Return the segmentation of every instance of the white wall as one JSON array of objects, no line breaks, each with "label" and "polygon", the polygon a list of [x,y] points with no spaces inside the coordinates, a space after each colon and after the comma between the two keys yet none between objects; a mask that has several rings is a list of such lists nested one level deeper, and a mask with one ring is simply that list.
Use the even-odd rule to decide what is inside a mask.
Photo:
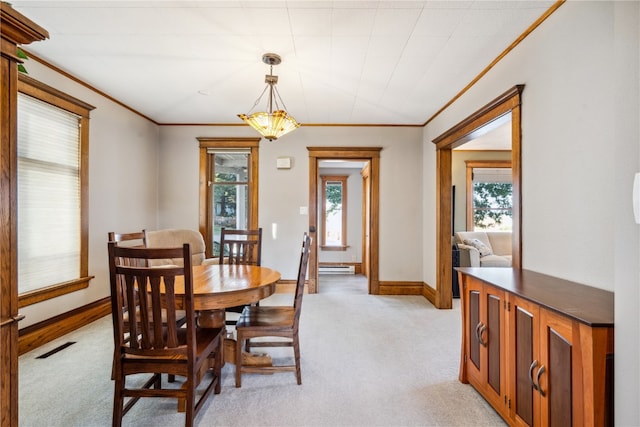
[{"label": "white wall", "polygon": [[[381,147],[380,196],[381,201],[380,222],[380,280],[421,281],[422,269],[420,253],[422,228],[420,191],[422,184],[421,160],[422,142],[422,128],[332,127],[302,127],[279,140],[271,142],[264,140],[260,143],[259,180],[259,226],[263,227],[263,264],[279,270],[284,279],[294,279],[297,273],[298,251],[303,232],[308,229],[308,215],[300,215],[299,207],[308,206],[309,164],[307,146],[362,146]],[[162,126],[160,130],[160,227],[198,227],[198,137],[212,137],[255,136],[255,131],[248,127],[182,126]],[[289,155],[292,159],[292,169],[276,169],[276,158]],[[273,223],[278,227],[275,240],[271,232]]]},{"label": "white wall", "polygon": [[[639,27],[640,15],[638,2],[567,2],[472,88],[425,129],[425,171],[435,167],[434,138],[500,94],[517,84],[525,84],[522,108],[522,267],[601,288],[615,291],[615,312],[616,332],[615,359],[616,425],[640,425],[640,375],[638,358],[640,329],[639,314],[640,233],[632,218],[631,191],[633,172],[640,170],[639,69]],[[424,235],[432,239],[426,246],[435,246],[435,237]]]},{"label": "white wall", "polygon": [[89,179],[89,274],[95,276],[87,289],[19,309],[27,317],[19,324],[22,328],[95,301],[110,294],[107,255],[107,235],[109,231],[127,232],[156,227],[156,216],[158,196],[157,177],[158,154],[157,149],[158,128],[155,124],[103,97],[91,90],[43,66],[32,59],[26,63],[29,76],[96,107],[90,114]]}]

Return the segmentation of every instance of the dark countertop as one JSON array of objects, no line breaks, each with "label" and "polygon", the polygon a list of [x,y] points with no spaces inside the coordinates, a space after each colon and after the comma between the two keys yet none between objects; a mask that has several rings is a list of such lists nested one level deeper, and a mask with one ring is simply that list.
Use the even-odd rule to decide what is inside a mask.
[{"label": "dark countertop", "polygon": [[614,293],[609,291],[589,286],[524,269],[476,267],[455,267],[457,271],[493,285],[518,296],[592,327],[614,327]]}]

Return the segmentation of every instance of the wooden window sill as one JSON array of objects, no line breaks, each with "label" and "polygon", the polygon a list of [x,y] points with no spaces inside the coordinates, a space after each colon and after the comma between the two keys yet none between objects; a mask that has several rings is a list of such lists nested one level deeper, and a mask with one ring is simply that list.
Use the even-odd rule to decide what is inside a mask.
[{"label": "wooden window sill", "polygon": [[23,293],[18,296],[18,307],[23,307],[50,299],[82,289],[89,287],[89,281],[95,277],[93,276],[89,276],[80,278],[70,281]]}]

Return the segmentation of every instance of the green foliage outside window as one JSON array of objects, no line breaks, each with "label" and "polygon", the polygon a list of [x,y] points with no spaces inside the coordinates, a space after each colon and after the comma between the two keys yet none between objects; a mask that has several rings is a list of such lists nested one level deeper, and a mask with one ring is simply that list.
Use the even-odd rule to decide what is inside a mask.
[{"label": "green foliage outside window", "polygon": [[[224,217],[235,216],[237,188],[235,184],[233,185],[214,185],[214,199],[217,205],[216,210],[216,216],[220,216]],[[237,180],[236,174],[215,173],[215,179],[216,183],[225,182],[233,182]]]},{"label": "green foliage outside window", "polygon": [[342,188],[342,183],[332,183],[328,182],[326,186],[326,191],[325,195],[327,200],[327,209],[326,213],[328,215],[340,210],[342,206],[343,195]]},{"label": "green foliage outside window", "polygon": [[512,219],[512,183],[495,183],[479,182],[473,184],[474,222],[474,226],[478,229],[497,228],[504,223],[507,218]]}]

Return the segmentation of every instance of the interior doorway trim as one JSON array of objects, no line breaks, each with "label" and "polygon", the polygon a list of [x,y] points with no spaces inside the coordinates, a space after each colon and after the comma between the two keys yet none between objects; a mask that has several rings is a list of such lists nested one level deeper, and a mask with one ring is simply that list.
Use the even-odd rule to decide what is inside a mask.
[{"label": "interior doorway trim", "polygon": [[[312,238],[312,242],[309,263],[309,293],[318,293],[318,240],[317,236],[318,224],[318,179],[319,161],[324,160],[350,160],[367,161],[370,166],[370,210],[368,214],[370,219],[369,242],[369,264],[368,287],[369,294],[380,294],[379,271],[379,185],[380,153],[383,147],[307,147],[309,154],[309,232]],[[363,234],[363,240],[367,238]]]},{"label": "interior doorway trim", "polygon": [[452,236],[451,210],[452,206],[451,192],[452,178],[452,149],[464,144],[472,138],[475,131],[489,124],[500,117],[511,112],[512,157],[513,195],[512,252],[513,256],[512,263],[514,269],[521,267],[521,154],[521,95],[525,85],[516,85],[456,125],[433,140],[436,145],[436,166],[437,170],[436,181],[436,267],[436,290],[431,292],[426,292],[431,302],[438,308],[448,309],[452,308],[452,258],[451,254]]}]

